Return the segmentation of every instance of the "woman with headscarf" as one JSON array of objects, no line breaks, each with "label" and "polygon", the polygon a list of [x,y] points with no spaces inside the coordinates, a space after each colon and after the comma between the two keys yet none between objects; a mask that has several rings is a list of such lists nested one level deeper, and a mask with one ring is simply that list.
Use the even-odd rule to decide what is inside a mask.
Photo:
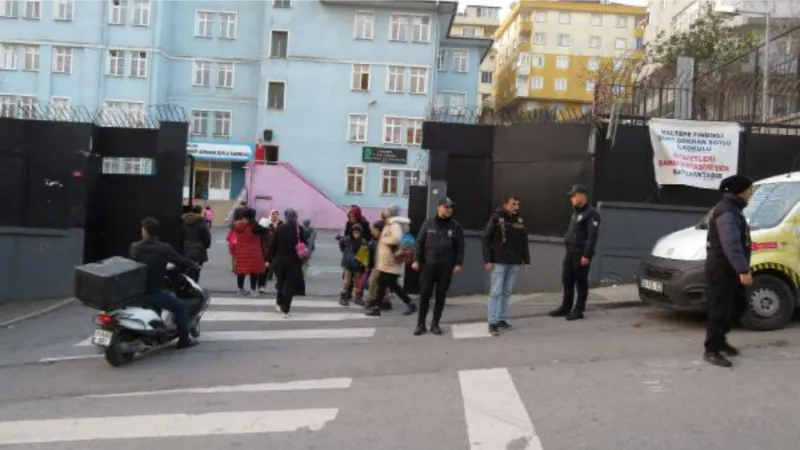
[{"label": "woman with headscarf", "polygon": [[277,228],[270,243],[267,266],[273,269],[277,279],[277,309],[287,317],[290,311],[293,297],[298,294],[302,295],[305,290],[302,268],[304,261],[308,256],[308,249],[304,234],[305,232],[298,223],[297,213],[292,209],[287,209],[284,213],[285,222]]},{"label": "woman with headscarf", "polygon": [[[262,217],[259,221],[260,226],[266,229],[266,231],[262,236],[261,243],[265,261],[269,260],[268,255],[271,240],[278,226],[279,226],[284,222],[279,219],[279,214],[278,210],[272,209],[268,217]],[[266,294],[266,284],[274,278],[274,272],[270,269],[266,269],[258,278],[258,286],[259,294],[263,295]]]},{"label": "woman with headscarf", "polygon": [[303,268],[303,276],[305,280],[310,260],[315,250],[316,230],[311,226],[311,222],[309,219],[305,219],[302,223],[302,228],[305,233],[305,237],[309,250],[309,258],[304,261]]},{"label": "woman with headscarf", "polygon": [[[341,240],[345,236],[351,236],[353,225],[358,224],[361,226],[362,230],[370,230],[370,223],[363,215],[362,211],[358,205],[351,205],[350,209],[348,210],[346,223],[343,234],[336,237],[337,240]],[[370,233],[365,233],[364,237],[367,241],[371,241],[372,237]]]},{"label": "woman with headscarf", "polygon": [[[233,224],[233,233],[235,240],[232,246],[232,252],[234,264],[234,271],[237,276],[237,286],[241,295],[250,295],[250,292],[256,290],[258,277],[265,271],[265,263],[263,251],[261,245],[261,236],[267,231],[255,221],[255,210],[249,208]],[[246,290],[244,285],[247,275],[250,279],[250,290]]]},{"label": "woman with headscarf", "polygon": [[370,316],[381,316],[381,306],[384,302],[387,291],[391,289],[406,305],[407,309],[403,315],[411,315],[417,311],[417,307],[411,300],[404,288],[400,286],[398,280],[404,271],[405,263],[398,259],[396,255],[403,245],[403,238],[409,234],[410,219],[400,216],[400,208],[395,204],[386,209],[388,218],[385,223],[376,247],[375,268],[378,272],[378,285],[376,298],[372,301],[366,314]]}]

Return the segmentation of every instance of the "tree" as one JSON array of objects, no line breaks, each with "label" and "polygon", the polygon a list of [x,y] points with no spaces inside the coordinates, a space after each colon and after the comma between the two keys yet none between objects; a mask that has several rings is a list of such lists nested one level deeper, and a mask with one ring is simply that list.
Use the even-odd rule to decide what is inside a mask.
[{"label": "tree", "polygon": [[625,54],[621,54],[614,58],[598,58],[595,65],[584,70],[583,79],[594,86],[594,108],[596,113],[603,114],[608,113],[612,104],[631,99],[632,86],[643,68],[644,63],[640,51],[633,51]]}]

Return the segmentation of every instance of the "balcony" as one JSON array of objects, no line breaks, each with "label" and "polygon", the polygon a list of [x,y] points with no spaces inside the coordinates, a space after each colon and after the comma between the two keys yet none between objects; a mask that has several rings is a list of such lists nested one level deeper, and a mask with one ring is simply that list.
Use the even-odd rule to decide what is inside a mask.
[{"label": "balcony", "polygon": [[530,75],[531,71],[531,67],[529,62],[528,64],[518,64],[517,70],[517,74],[520,75]]},{"label": "balcony", "polygon": [[526,86],[519,86],[518,88],[517,86],[515,93],[516,97],[528,97],[528,87]]},{"label": "balcony", "polygon": [[524,42],[520,42],[517,48],[517,53],[531,52],[532,50],[531,44],[530,41],[522,41]]},{"label": "balcony", "polygon": [[528,20],[525,20],[520,22],[519,33],[521,36],[531,36],[532,31],[533,27],[532,22]]}]

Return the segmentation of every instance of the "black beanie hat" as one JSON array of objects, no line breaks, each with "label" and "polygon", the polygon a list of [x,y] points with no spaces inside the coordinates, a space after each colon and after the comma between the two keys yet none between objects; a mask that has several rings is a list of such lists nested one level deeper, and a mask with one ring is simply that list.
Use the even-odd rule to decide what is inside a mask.
[{"label": "black beanie hat", "polygon": [[724,193],[725,192],[730,192],[737,195],[743,192],[749,188],[753,185],[753,181],[749,178],[745,176],[741,175],[734,175],[729,177],[722,180],[720,184],[719,190]]}]

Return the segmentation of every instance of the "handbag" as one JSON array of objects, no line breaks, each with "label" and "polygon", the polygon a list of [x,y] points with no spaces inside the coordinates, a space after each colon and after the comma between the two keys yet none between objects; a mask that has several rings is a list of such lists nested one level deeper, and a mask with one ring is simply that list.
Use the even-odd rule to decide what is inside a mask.
[{"label": "handbag", "polygon": [[295,247],[296,253],[300,260],[304,260],[308,259],[310,255],[310,251],[306,243],[302,239],[300,235],[300,228],[298,225],[296,228],[297,243]]}]

